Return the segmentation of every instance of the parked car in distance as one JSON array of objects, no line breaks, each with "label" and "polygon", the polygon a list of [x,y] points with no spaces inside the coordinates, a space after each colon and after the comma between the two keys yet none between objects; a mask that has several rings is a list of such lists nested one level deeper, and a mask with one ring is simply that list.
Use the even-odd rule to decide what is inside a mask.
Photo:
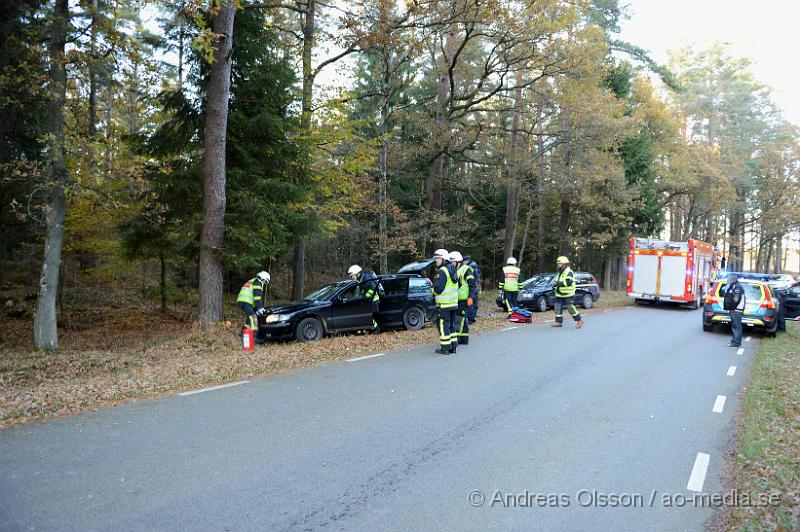
[{"label": "parked car in distance", "polygon": [[[777,319],[780,302],[771,286],[766,282],[749,279],[740,279],[745,291],[746,304],[741,323],[746,327],[763,329],[766,335],[775,337],[777,330]],[[714,330],[716,325],[723,324],[730,324],[730,316],[723,306],[727,285],[725,281],[716,281],[704,301],[702,321],[704,331],[710,332]]]},{"label": "parked car in distance", "polygon": [[783,301],[786,319],[796,320],[800,319],[800,284],[789,289],[784,292],[784,299]]},{"label": "parked car in distance", "polygon": [[[357,282],[350,279],[326,285],[308,295],[302,300],[283,305],[267,307],[265,315],[260,321],[260,333],[265,338],[271,340],[295,339],[299,341],[311,341],[320,339],[329,334],[372,329],[372,299],[364,296],[369,285],[374,286],[375,281]],[[421,329],[436,310],[431,283],[427,278],[417,275],[399,274],[377,276],[383,290],[376,319],[381,329],[401,327],[411,330]]]},{"label": "parked car in distance", "polygon": [[[532,310],[544,312],[555,305],[555,293],[556,273],[537,274],[526,280],[521,284],[517,302],[518,306]],[[592,274],[585,272],[575,272],[576,286],[575,303],[586,309],[592,308],[593,304],[600,298],[600,291],[598,283]],[[504,308],[499,296],[497,303],[499,307]]]}]

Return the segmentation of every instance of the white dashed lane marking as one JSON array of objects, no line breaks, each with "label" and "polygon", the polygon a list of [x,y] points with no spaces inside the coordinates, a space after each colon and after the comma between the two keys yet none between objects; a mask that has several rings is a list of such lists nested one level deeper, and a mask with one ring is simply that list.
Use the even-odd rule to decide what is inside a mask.
[{"label": "white dashed lane marking", "polygon": [[244,381],[240,381],[226,384],[209,387],[191,391],[178,393],[179,396],[187,396],[210,391],[236,386],[243,384],[249,383],[251,381],[245,380]]},{"label": "white dashed lane marking", "polygon": [[705,453],[698,453],[687,485],[687,489],[693,491],[698,492],[702,491],[710,459],[710,455]]},{"label": "white dashed lane marking", "polygon": [[722,413],[726,400],[726,396],[720,395],[719,394],[716,398],[712,411],[715,413]]},{"label": "white dashed lane marking", "polygon": [[744,348],[739,348],[737,351],[737,355],[742,355],[744,352]]},{"label": "white dashed lane marking", "polygon": [[384,356],[387,354],[385,353],[379,353],[371,355],[365,356],[345,360],[348,362],[351,362],[363,360],[378,357]]},{"label": "white dashed lane marking", "polygon": [[501,330],[503,331],[507,331],[519,328],[516,326],[511,326],[513,327],[508,327]]},{"label": "white dashed lane marking", "polygon": [[727,372],[727,376],[734,376],[737,368],[736,366],[730,366]]},{"label": "white dashed lane marking", "polygon": [[751,341],[752,337],[751,336],[747,336],[745,339],[745,342],[747,342]]}]

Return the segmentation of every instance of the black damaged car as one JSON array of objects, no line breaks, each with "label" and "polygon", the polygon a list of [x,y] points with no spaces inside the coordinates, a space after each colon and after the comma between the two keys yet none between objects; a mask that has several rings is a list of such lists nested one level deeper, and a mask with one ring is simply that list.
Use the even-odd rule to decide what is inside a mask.
[{"label": "black damaged car", "polygon": [[[259,321],[260,337],[269,340],[284,340],[293,338],[300,341],[318,340],[329,334],[372,329],[372,300],[364,296],[368,284],[374,285],[374,280],[362,282],[345,280],[326,285],[306,296],[303,300],[265,308],[265,314]],[[382,288],[379,309],[376,319],[380,328],[403,328],[411,330],[422,329],[426,320],[430,319],[436,309],[430,280],[419,275],[391,274],[378,276]]]}]

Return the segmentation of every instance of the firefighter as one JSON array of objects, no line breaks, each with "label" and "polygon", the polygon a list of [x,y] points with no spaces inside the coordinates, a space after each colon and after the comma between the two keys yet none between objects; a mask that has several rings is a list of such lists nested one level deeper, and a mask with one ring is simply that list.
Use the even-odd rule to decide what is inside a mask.
[{"label": "firefighter", "polygon": [[363,284],[359,286],[358,290],[362,291],[359,295],[372,300],[372,333],[379,332],[379,327],[376,318],[379,309],[380,297],[378,289],[378,283],[377,276],[372,272],[364,272],[359,265],[355,264],[349,268],[347,273],[350,278]]},{"label": "firefighter", "polygon": [[476,288],[475,293],[473,296],[473,304],[469,306],[467,316],[469,325],[476,323],[478,309],[481,289],[479,269],[477,263],[469,256],[464,256],[464,264],[470,266],[473,274]]},{"label": "firefighter", "polygon": [[265,310],[262,303],[265,296],[266,285],[271,281],[271,277],[269,273],[265,271],[261,271],[253,278],[249,280],[244,284],[239,293],[237,299],[237,305],[246,316],[245,327],[253,330],[255,338],[258,343],[263,343],[264,339],[260,336],[259,332],[258,317],[264,316]]},{"label": "firefighter", "polygon": [[440,347],[434,352],[445,355],[455,354],[457,343],[453,343],[454,333],[454,325],[458,308],[458,284],[456,272],[449,262],[449,252],[444,249],[437,249],[434,254],[436,272],[433,284],[433,292],[438,311],[438,322]]},{"label": "firefighter", "polygon": [[564,256],[559,256],[557,260],[558,271],[556,280],[555,291],[556,296],[554,309],[555,315],[555,322],[552,327],[563,327],[563,310],[565,306],[576,323],[576,329],[582,328],[583,321],[578,310],[576,309],[573,301],[576,291],[576,283],[574,274],[569,265],[569,259]]},{"label": "firefighter", "polygon": [[473,306],[475,298],[477,297],[477,286],[473,269],[464,259],[459,252],[455,251],[450,253],[450,262],[457,268],[456,273],[458,280],[458,308],[456,334],[458,344],[467,345],[469,342],[469,324],[468,317],[469,309]]},{"label": "firefighter", "polygon": [[517,262],[514,257],[508,257],[506,266],[503,267],[499,283],[499,287],[508,313],[512,313],[512,308],[516,307],[517,299],[519,288],[520,268],[516,267]]}]

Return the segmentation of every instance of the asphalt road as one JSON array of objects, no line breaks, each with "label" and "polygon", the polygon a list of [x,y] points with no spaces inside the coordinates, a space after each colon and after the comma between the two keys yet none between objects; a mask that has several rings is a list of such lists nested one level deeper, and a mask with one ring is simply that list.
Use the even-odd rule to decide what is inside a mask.
[{"label": "asphalt road", "polygon": [[420,530],[701,530],[715,510],[693,499],[695,492],[721,493],[735,410],[758,340],[746,341],[743,354],[723,347],[729,335],[702,333],[699,311],[638,307],[587,316],[585,327],[577,332],[568,317],[564,330],[534,324],[476,337],[455,356],[433,355],[433,344],[361,360],[332,363],[223,389],[144,402],[0,431],[0,529],[5,530]]}]

